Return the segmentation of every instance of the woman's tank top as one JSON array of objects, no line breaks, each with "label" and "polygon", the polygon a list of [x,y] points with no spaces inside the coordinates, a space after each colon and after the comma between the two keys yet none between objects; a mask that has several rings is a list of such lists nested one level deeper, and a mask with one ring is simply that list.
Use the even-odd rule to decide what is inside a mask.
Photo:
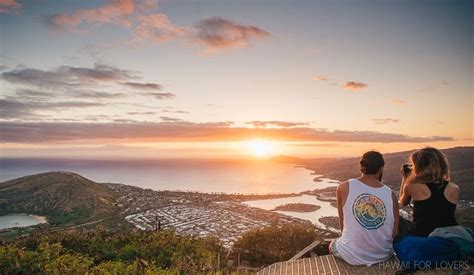
[{"label": "woman's tank top", "polygon": [[455,217],[456,204],[450,202],[444,197],[444,192],[449,182],[445,181],[441,184],[427,183],[426,186],[430,189],[431,195],[428,199],[419,201],[414,201],[413,214],[413,224],[408,234],[411,235],[423,237],[427,237],[435,228],[440,227],[452,226],[457,225]]},{"label": "woman's tank top", "polygon": [[354,265],[370,265],[387,260],[393,255],[392,238],[394,223],[392,191],[389,187],[385,186],[378,188],[369,187],[355,178],[349,181],[349,193],[345,205],[343,206],[344,226],[341,237],[335,243],[338,254],[348,263]]}]

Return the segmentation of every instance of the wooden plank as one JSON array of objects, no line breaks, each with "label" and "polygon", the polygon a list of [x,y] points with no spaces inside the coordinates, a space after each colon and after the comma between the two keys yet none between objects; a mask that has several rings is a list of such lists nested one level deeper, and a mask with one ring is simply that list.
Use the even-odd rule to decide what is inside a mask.
[{"label": "wooden plank", "polygon": [[318,267],[317,257],[315,257],[314,260],[316,268],[316,269],[317,272],[315,273],[320,274],[319,265]]},{"label": "wooden plank", "polygon": [[330,257],[326,256],[324,257],[326,261],[329,268],[330,273],[333,274],[334,274],[332,266],[329,260],[329,258]]},{"label": "wooden plank", "polygon": [[339,269],[339,265],[336,261],[334,255],[333,257],[329,257],[331,258],[329,259],[331,263],[330,264],[335,267],[335,272],[337,272],[337,274],[341,274],[340,267]]},{"label": "wooden plank", "polygon": [[363,275],[376,274],[393,274],[396,269],[398,260],[395,258],[390,259],[385,265],[374,265],[370,267],[362,266],[352,266],[340,259],[331,255],[327,255],[325,256],[321,256],[290,261],[286,261],[273,264],[259,271],[257,274],[261,275],[272,274],[328,274],[359,274]]},{"label": "wooden plank", "polygon": [[292,257],[289,261],[291,261],[299,259],[305,254],[307,253],[317,246],[321,244],[321,241],[317,240],[318,241],[315,241],[309,245]]},{"label": "wooden plank", "polygon": [[293,272],[293,266],[294,262],[293,261],[289,261],[289,262],[291,265],[291,275],[295,274]]},{"label": "wooden plank", "polygon": [[306,264],[308,271],[309,269],[309,274],[312,275],[313,275],[313,272],[311,268],[311,260],[310,262],[309,258],[304,259],[306,260],[305,266]]},{"label": "wooden plank", "polygon": [[322,268],[323,272],[323,274],[326,274],[327,273],[326,268],[324,265],[323,260],[323,258],[324,256],[320,257],[317,257],[319,261],[318,262],[319,266]]}]

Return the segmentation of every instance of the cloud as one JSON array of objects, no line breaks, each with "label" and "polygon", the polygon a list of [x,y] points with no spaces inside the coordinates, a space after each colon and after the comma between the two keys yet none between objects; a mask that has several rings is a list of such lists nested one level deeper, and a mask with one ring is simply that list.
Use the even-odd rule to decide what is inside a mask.
[{"label": "cloud", "polygon": [[29,119],[36,118],[39,116],[38,112],[43,111],[58,111],[77,108],[82,108],[104,106],[100,103],[96,103],[77,101],[48,102],[24,102],[13,100],[4,99],[0,99],[0,119]]},{"label": "cloud", "polygon": [[[143,83],[132,81],[140,78],[135,71],[126,70],[100,63],[95,63],[93,67],[83,67],[61,66],[57,68],[49,70],[44,70],[25,67],[17,69],[13,69],[0,73],[0,79],[11,84],[13,88],[8,87],[6,91],[4,99],[37,102],[39,101],[58,100],[58,98],[69,99],[115,99],[124,98],[130,96],[144,96],[153,97],[157,99],[170,99],[175,97],[175,94],[167,92],[152,92],[163,90],[163,85],[155,83]],[[116,89],[125,87],[140,90],[140,93],[135,93],[113,92],[111,88]]]},{"label": "cloud", "polygon": [[51,97],[53,94],[50,92],[41,91],[26,89],[17,89],[15,92],[15,96],[24,99],[35,99],[33,100],[45,99]]},{"label": "cloud", "polygon": [[156,98],[157,99],[171,99],[175,97],[175,94],[171,93],[162,93],[152,92],[149,92],[145,93],[140,94],[142,95]]},{"label": "cloud", "polygon": [[[346,81],[341,85],[343,89],[344,89],[356,92],[366,88],[368,87],[368,84],[362,82],[354,81]],[[322,82],[327,83],[327,85],[336,86],[340,85],[337,81],[333,79],[326,76],[318,75],[314,75],[316,76],[312,76],[312,79],[317,81],[321,81]]]},{"label": "cloud", "polygon": [[375,124],[380,124],[397,123],[401,121],[399,119],[385,118],[380,118],[376,119],[371,119],[373,120]]},{"label": "cloud", "polygon": [[21,9],[22,9],[22,5],[15,0],[0,0],[0,13],[8,13],[12,12],[16,14],[18,14]]},{"label": "cloud", "polygon": [[166,14],[155,12],[157,5],[157,0],[108,0],[105,5],[96,8],[84,9],[79,9],[70,13],[59,13],[50,16],[47,21],[50,26],[56,29],[74,31],[84,26],[93,24],[95,26],[108,23],[116,24],[131,30],[133,36],[124,43],[131,46],[143,45],[151,43],[158,44],[167,41],[181,39],[204,47],[203,53],[208,54],[216,53],[225,49],[236,48],[250,47],[252,39],[260,39],[270,36],[270,33],[254,25],[242,25],[220,17],[212,17],[203,19],[199,21],[193,26],[182,26],[172,23]]},{"label": "cloud", "polygon": [[80,91],[76,93],[71,97],[82,98],[90,98],[101,99],[105,99],[122,98],[127,97],[127,94],[123,93],[113,93],[97,91]]},{"label": "cloud", "polygon": [[120,84],[131,88],[143,90],[162,90],[163,88],[164,87],[160,84],[154,83],[143,83],[129,82],[125,82]]},{"label": "cloud", "polygon": [[218,17],[213,17],[201,20],[195,25],[196,32],[193,41],[198,44],[202,45],[206,48],[204,53],[209,54],[217,52],[224,49],[247,47],[251,46],[250,39],[261,39],[270,36],[270,33],[258,27],[251,25],[243,25]]},{"label": "cloud", "polygon": [[161,116],[159,117],[162,121],[167,122],[178,122],[183,121],[182,119],[169,117],[165,116]]},{"label": "cloud", "polygon": [[442,81],[434,82],[424,87],[417,90],[417,93],[431,93],[444,88],[445,87],[450,85],[449,81],[443,80]]},{"label": "cloud", "polygon": [[57,72],[73,76],[83,81],[112,81],[126,79],[132,79],[137,78],[132,71],[124,70],[111,66],[99,63],[95,63],[94,68],[74,67],[65,66],[61,66]]},{"label": "cloud", "polygon": [[360,90],[368,87],[368,84],[360,82],[354,81],[346,81],[342,86],[344,89],[354,91],[358,91]]},{"label": "cloud", "polygon": [[171,23],[167,16],[160,13],[156,14],[143,15],[138,17],[138,25],[133,29],[134,36],[129,44],[135,45],[150,41],[154,43],[160,43],[174,39],[185,35],[189,33],[189,29],[185,27],[178,26]]},{"label": "cloud", "polygon": [[169,113],[184,114],[190,114],[190,112],[181,110],[171,110],[165,109],[161,111],[164,113]]},{"label": "cloud", "polygon": [[313,80],[322,81],[328,81],[329,79],[328,77],[319,75],[320,76],[313,76],[312,78]]},{"label": "cloud", "polygon": [[0,125],[0,142],[21,143],[45,143],[59,141],[70,141],[100,139],[134,139],[155,141],[225,141],[246,140],[258,137],[276,140],[324,142],[379,142],[383,143],[402,142],[419,142],[450,141],[454,138],[437,136],[429,137],[414,137],[401,134],[385,133],[370,131],[329,131],[325,129],[318,129],[302,127],[290,128],[256,128],[232,127],[232,122],[225,121],[221,122],[196,123],[187,121],[167,122],[107,123],[46,122],[10,122],[2,121]]},{"label": "cloud", "polygon": [[[0,113],[2,119],[34,120],[35,118],[44,121],[44,113],[50,113],[75,108],[84,108],[105,106],[105,100],[108,105],[133,104],[128,102],[121,102],[120,99],[132,96],[151,96],[157,99],[168,99],[176,97],[171,93],[162,93],[146,92],[142,94],[119,92],[113,90],[126,86],[140,87],[142,90],[147,89],[151,90],[161,88],[161,85],[153,83],[143,83],[133,82],[138,79],[137,72],[126,70],[97,62],[93,67],[82,67],[62,66],[50,70],[46,70],[24,67],[19,67],[5,71],[0,74],[2,81],[10,85],[5,85],[5,93],[0,97],[2,109]],[[57,117],[49,117],[53,119],[60,119]]]},{"label": "cloud", "polygon": [[397,105],[402,105],[406,103],[406,101],[399,99],[392,99],[391,102],[392,104]]},{"label": "cloud", "polygon": [[119,118],[121,119],[113,119],[112,121],[116,123],[134,123],[138,121],[131,119]]},{"label": "cloud", "polygon": [[[72,13],[61,13],[52,15],[48,19],[49,24],[54,27],[61,29],[71,30],[83,23],[87,24],[98,23],[113,23],[122,25],[126,27],[130,27],[132,23],[130,20],[130,16],[134,14],[137,9],[137,1],[133,0],[108,0],[105,5],[97,8],[85,9],[81,9],[77,10]],[[149,4],[151,3],[147,1],[139,3]]]},{"label": "cloud", "polygon": [[56,92],[52,91],[48,91],[25,89],[17,89],[14,96],[8,96],[5,98],[14,100],[19,99],[30,101],[43,101],[56,98],[61,95],[71,98],[79,98],[102,99],[106,99],[123,98],[128,96],[124,93],[114,93],[98,91],[86,90],[76,90],[78,89],[71,90],[66,94]]},{"label": "cloud", "polygon": [[279,121],[251,121],[245,123],[248,124],[255,126],[253,127],[265,127],[270,126],[283,127],[283,128],[287,127],[291,127],[309,125],[309,123],[305,122],[297,122]]},{"label": "cloud", "polygon": [[4,72],[1,75],[2,79],[11,83],[19,84],[42,87],[57,87],[67,88],[94,84],[98,82],[107,82],[132,79],[136,79],[137,77],[134,72],[120,69],[107,65],[99,63],[95,63],[93,68],[79,67],[62,66],[56,69],[47,71],[33,68],[26,68],[16,69]]},{"label": "cloud", "polygon": [[85,117],[84,116],[83,120],[90,121],[98,121],[111,120],[115,117],[119,117],[115,115],[89,115]]},{"label": "cloud", "polygon": [[131,115],[149,115],[156,114],[156,112],[149,111],[147,112],[129,112],[126,114]]}]

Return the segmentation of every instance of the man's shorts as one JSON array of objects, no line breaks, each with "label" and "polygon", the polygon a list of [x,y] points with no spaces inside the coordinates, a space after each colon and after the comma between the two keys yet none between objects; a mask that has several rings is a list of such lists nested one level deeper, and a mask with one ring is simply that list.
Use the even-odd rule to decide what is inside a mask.
[{"label": "man's shorts", "polygon": [[337,248],[337,243],[339,240],[339,238],[338,238],[334,240],[330,243],[330,245],[329,246],[331,254],[332,254],[337,257],[342,259],[342,258]]}]

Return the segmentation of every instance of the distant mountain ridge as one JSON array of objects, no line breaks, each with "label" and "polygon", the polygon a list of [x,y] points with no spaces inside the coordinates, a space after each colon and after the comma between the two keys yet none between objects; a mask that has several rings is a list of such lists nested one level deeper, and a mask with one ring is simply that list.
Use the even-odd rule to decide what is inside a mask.
[{"label": "distant mountain ridge", "polygon": [[[443,149],[441,150],[447,157],[450,164],[451,175],[452,181],[456,182],[461,187],[461,199],[467,199],[474,200],[474,147],[453,147],[455,148]],[[360,164],[359,166],[360,157],[354,157],[352,158],[330,159],[308,159],[304,161],[298,161],[297,164],[303,163],[306,168],[313,170],[318,174],[322,174],[326,177],[342,181],[360,176]],[[384,182],[394,190],[399,190],[401,180],[400,169],[401,165],[407,162],[409,155],[415,151],[408,151],[384,154],[384,158],[386,163],[384,169]]]},{"label": "distant mountain ridge", "polygon": [[4,215],[10,213],[28,213],[48,216],[50,222],[62,224],[72,221],[86,220],[114,211],[115,195],[107,186],[94,182],[74,173],[68,172],[50,172],[40,174],[22,177],[0,183],[0,215]]}]

